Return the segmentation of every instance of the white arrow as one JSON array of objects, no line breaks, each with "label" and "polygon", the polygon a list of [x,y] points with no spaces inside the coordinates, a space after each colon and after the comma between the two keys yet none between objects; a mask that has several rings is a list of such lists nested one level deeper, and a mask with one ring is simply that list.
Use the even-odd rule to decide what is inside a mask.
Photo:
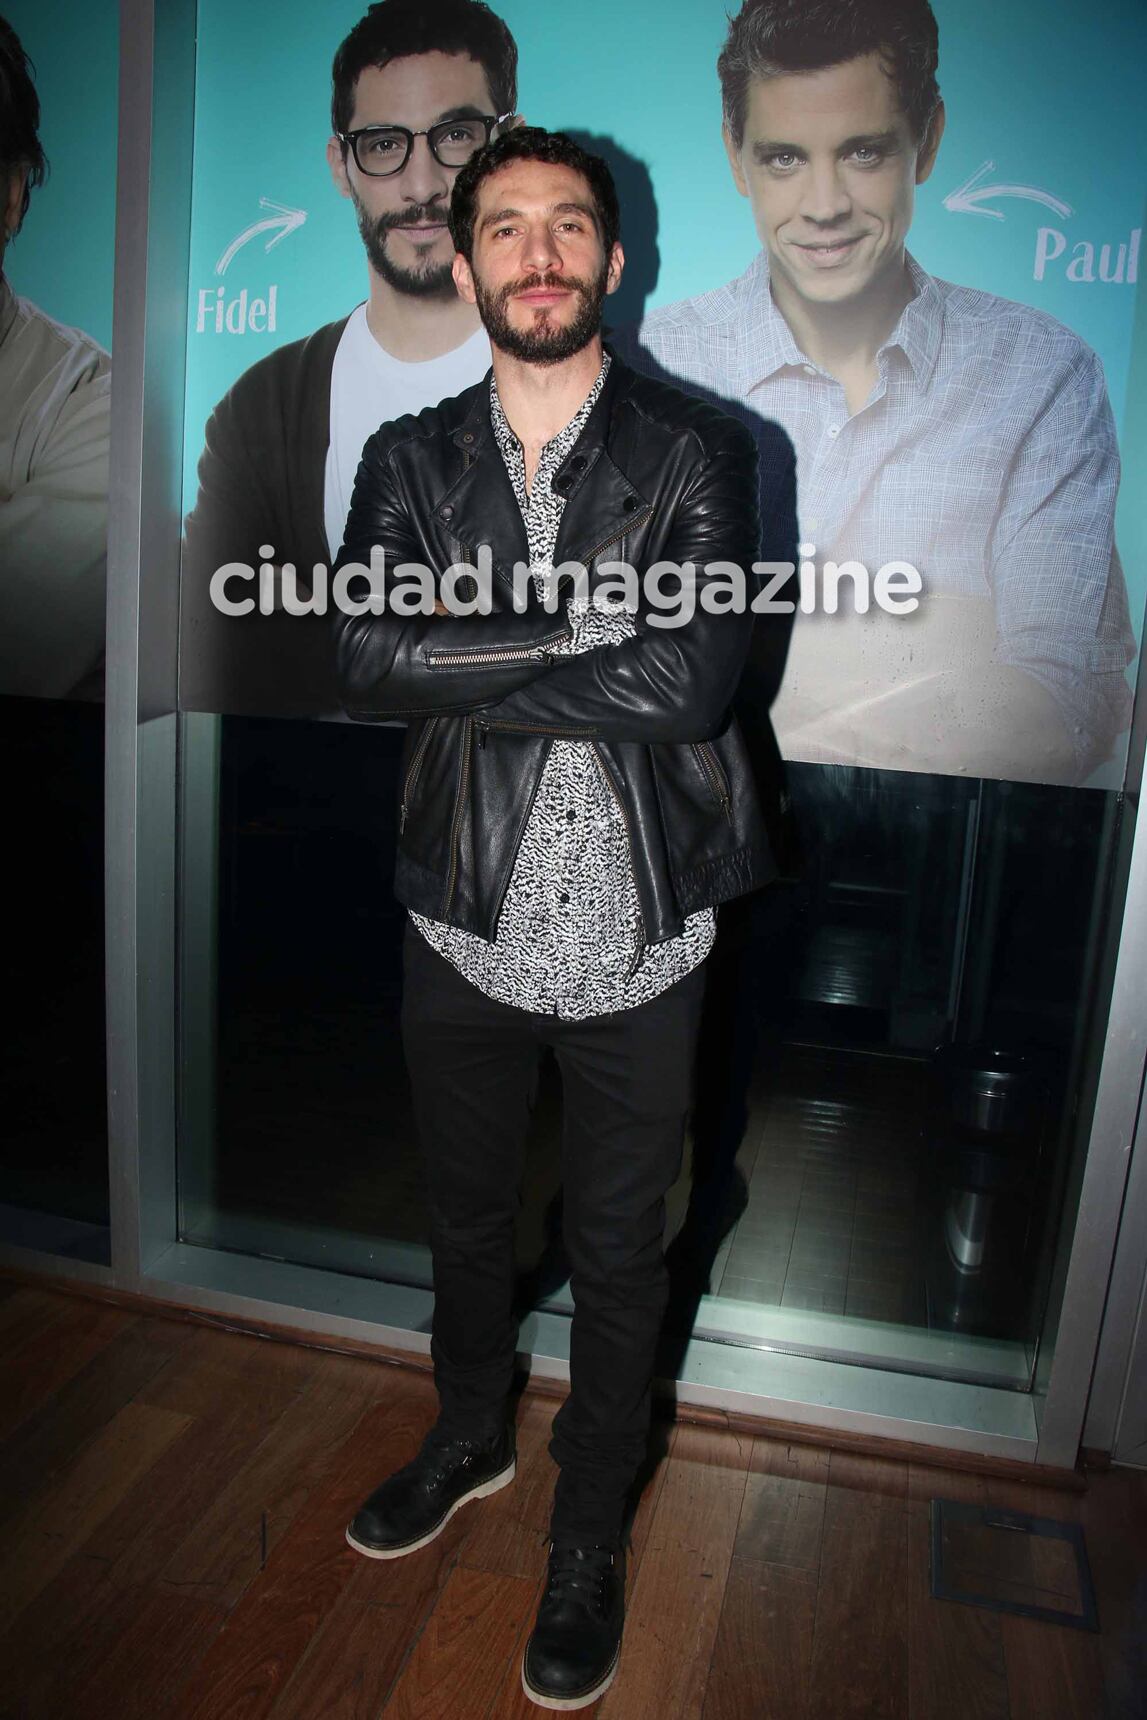
[{"label": "white arrow", "polygon": [[223,275],[237,252],[250,241],[261,233],[276,230],[264,247],[267,252],[306,221],[306,212],[281,205],[265,197],[259,197],[260,207],[278,212],[274,215],[251,225],[232,241],[219,258],[215,266],[216,275]]},{"label": "white arrow", "polygon": [[944,198],[944,206],[951,212],[960,212],[985,216],[1001,220],[1005,218],[1003,212],[993,208],[980,207],[985,200],[1003,197],[1016,197],[1043,204],[1064,219],[1073,213],[1072,207],[1050,193],[1035,187],[1010,184],[983,185],[979,183],[987,173],[994,171],[995,163],[989,160],[982,163],[979,169],[959,188]]}]

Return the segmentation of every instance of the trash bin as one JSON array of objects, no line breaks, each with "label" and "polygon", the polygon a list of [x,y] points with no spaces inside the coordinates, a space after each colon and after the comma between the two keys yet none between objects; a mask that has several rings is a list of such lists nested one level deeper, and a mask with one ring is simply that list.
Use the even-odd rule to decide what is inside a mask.
[{"label": "trash bin", "polygon": [[947,1045],[936,1052],[932,1064],[931,1099],[924,1128],[933,1165],[936,1221],[925,1265],[930,1326],[986,1336],[1015,1336],[1026,1305],[1022,1282],[1036,1167],[1042,1151],[1049,1087],[1047,1060],[1042,1054],[980,1045]]}]

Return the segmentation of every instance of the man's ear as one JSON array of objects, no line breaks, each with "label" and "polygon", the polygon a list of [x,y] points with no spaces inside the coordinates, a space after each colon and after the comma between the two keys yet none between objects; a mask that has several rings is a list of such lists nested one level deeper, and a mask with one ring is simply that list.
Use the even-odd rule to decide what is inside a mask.
[{"label": "man's ear", "polygon": [[749,197],[749,191],[741,161],[741,152],[734,142],[727,124],[722,124],[722,138],[736,187],[742,196]]},{"label": "man's ear", "polygon": [[476,304],[476,294],[472,271],[469,263],[461,252],[456,252],[452,267],[452,275],[459,296],[465,303]]},{"label": "man's ear", "polygon": [[328,166],[335,185],[343,197],[350,198],[352,194],[348,176],[344,148],[339,138],[333,134],[328,140],[326,151]]},{"label": "man's ear", "polygon": [[942,100],[938,105],[929,124],[928,131],[917,155],[915,178],[917,184],[923,184],[930,175],[935,163],[946,122],[946,111]]},{"label": "man's ear", "polygon": [[623,249],[619,241],[615,241],[611,252],[607,274],[605,291],[607,295],[615,292],[620,284],[625,262]]}]

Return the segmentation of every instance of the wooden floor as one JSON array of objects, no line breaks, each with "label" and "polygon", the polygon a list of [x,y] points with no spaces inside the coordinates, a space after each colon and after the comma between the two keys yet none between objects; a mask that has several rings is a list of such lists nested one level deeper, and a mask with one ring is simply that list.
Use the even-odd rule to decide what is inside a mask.
[{"label": "wooden floor", "polygon": [[[538,1715],[519,1690],[520,1657],[540,1592],[553,1468],[545,1447],[555,1402],[528,1396],[519,1405],[519,1473],[512,1488],[463,1510],[436,1543],[408,1559],[383,1563],[358,1557],[343,1540],[344,1523],[379,1478],[412,1455],[435,1410],[426,1376],[382,1363],[144,1315],[26,1284],[0,1281],[0,1446],[5,1530],[0,1555],[0,1714],[7,1720],[214,1720],[367,1720],[374,1716],[467,1720]],[[1080,1495],[693,1426],[658,1425],[660,1455],[635,1520],[627,1629],[619,1676],[594,1713],[610,1720],[843,1720],[851,1716],[967,1720],[1092,1720],[1147,1714],[1147,1477],[1123,1471],[1093,1476]],[[929,1598],[928,1501],[935,1493],[1083,1521],[1104,1624],[1101,1637]]]}]

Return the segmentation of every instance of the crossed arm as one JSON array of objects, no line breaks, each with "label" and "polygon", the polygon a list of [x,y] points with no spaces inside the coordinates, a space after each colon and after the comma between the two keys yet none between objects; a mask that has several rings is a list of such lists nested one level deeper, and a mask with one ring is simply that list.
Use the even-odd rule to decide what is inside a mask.
[{"label": "crossed arm", "polygon": [[[381,615],[336,616],[337,669],[348,711],[359,716],[469,712],[488,728],[648,743],[703,739],[721,729],[744,665],[752,631],[752,613],[711,613],[700,603],[708,562],[734,562],[747,571],[758,553],[757,454],[750,434],[731,422],[712,433],[707,447],[677,504],[663,559],[696,567],[697,601],[692,618],[677,627],[653,627],[639,614],[635,638],[553,661],[546,647],[569,629],[563,617],[535,609],[464,617],[395,614],[391,608],[393,585],[388,586],[387,609]],[[384,549],[388,571],[419,552],[398,475],[373,438],[364,451],[338,565],[368,563],[372,546]]]}]

